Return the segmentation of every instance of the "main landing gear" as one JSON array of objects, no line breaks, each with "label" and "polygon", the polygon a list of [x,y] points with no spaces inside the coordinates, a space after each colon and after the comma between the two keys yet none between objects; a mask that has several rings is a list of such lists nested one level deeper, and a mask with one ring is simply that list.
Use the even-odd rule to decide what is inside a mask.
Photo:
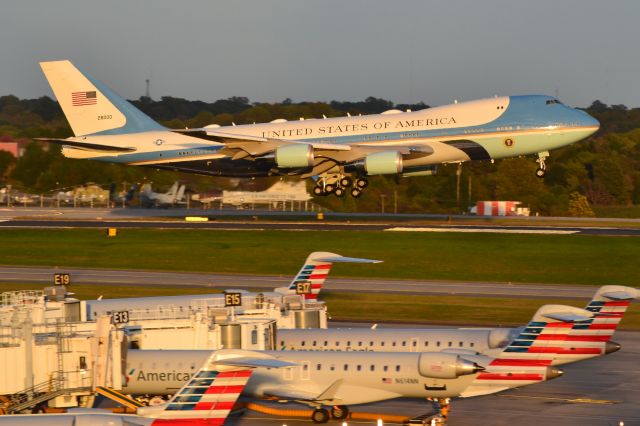
[{"label": "main landing gear", "polygon": [[426,398],[432,405],[436,411],[437,414],[431,417],[431,425],[440,425],[445,426],[447,422],[449,411],[450,413],[450,398]]},{"label": "main landing gear", "polygon": [[313,189],[313,194],[317,196],[325,196],[332,194],[339,198],[344,197],[347,192],[348,191],[352,197],[357,198],[361,196],[362,192],[368,185],[368,180],[364,177],[359,177],[353,181],[350,177],[339,174],[333,174],[329,175],[323,175],[316,181],[316,185]]},{"label": "main landing gear", "polygon": [[335,420],[342,420],[348,417],[349,411],[348,407],[343,405],[337,405],[332,407],[331,407],[330,411],[324,408],[320,407],[315,408],[312,414],[311,418],[314,423],[326,423],[331,418]]},{"label": "main landing gear", "polygon": [[546,160],[549,156],[549,152],[547,151],[543,151],[545,152],[539,152],[538,155],[538,159],[536,159],[536,163],[537,162],[539,166],[537,170],[536,171],[536,176],[540,178],[544,178],[546,174]]}]

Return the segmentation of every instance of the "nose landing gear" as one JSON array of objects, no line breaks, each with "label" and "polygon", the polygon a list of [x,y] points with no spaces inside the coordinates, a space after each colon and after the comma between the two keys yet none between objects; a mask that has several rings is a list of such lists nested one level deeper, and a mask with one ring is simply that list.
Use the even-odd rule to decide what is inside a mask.
[{"label": "nose landing gear", "polygon": [[548,151],[538,152],[538,159],[536,159],[536,161],[539,165],[538,169],[536,171],[536,176],[540,178],[544,178],[546,174],[546,160],[549,156],[549,152]]}]

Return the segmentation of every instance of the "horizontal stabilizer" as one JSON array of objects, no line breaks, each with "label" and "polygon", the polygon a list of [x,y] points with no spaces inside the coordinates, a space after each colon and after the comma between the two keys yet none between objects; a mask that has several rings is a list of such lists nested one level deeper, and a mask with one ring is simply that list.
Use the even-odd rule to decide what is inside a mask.
[{"label": "horizontal stabilizer", "polygon": [[538,309],[538,310],[534,316],[534,321],[547,321],[549,320],[570,323],[575,322],[586,321],[592,318],[594,314],[587,310],[575,307],[560,305],[545,305]]},{"label": "horizontal stabilizer", "polygon": [[81,142],[66,139],[44,138],[35,138],[35,140],[43,142],[53,143],[72,147],[82,149],[90,150],[94,151],[117,152],[121,152],[123,153],[136,151],[136,148],[128,147],[122,147]]},{"label": "horizontal stabilizer", "polygon": [[333,257],[313,258],[312,260],[320,262],[341,263],[381,263],[384,261],[369,259],[361,258],[345,257],[339,256],[337,257]]},{"label": "horizontal stabilizer", "polygon": [[219,360],[215,362],[216,367],[225,366],[235,367],[256,368],[262,367],[267,368],[282,368],[298,366],[298,364],[273,358],[262,358],[240,357],[235,358],[231,358]]},{"label": "horizontal stabilizer", "polygon": [[635,290],[635,292],[627,291],[614,291],[602,293],[601,296],[605,297],[612,300],[616,300],[620,301],[625,300],[632,300],[638,297],[638,290],[633,289],[629,288],[629,290]]}]

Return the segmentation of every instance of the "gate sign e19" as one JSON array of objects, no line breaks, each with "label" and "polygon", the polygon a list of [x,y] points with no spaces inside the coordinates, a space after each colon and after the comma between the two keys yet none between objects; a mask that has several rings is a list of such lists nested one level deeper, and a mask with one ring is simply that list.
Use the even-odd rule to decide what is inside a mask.
[{"label": "gate sign e19", "polygon": [[242,304],[241,297],[241,293],[233,292],[226,292],[224,293],[225,301],[225,307],[237,306],[241,306]]},{"label": "gate sign e19", "polygon": [[55,273],[53,276],[53,281],[54,285],[62,285],[66,286],[71,284],[70,275],[71,274],[65,273]]}]

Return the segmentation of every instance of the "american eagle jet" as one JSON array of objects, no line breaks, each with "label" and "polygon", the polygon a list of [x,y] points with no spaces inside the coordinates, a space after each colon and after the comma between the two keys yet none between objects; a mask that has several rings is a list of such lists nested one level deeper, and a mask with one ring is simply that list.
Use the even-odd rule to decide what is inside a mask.
[{"label": "american eagle jet", "polygon": [[406,176],[433,175],[436,165],[450,163],[458,164],[473,160],[489,160],[535,154],[538,167],[536,174],[544,178],[549,151],[587,138],[598,130],[599,122],[583,111],[566,106],[553,97],[538,95],[496,97],[457,103],[411,112],[392,110],[379,114],[291,121],[275,120],[269,123],[231,126],[212,125],[195,129],[169,129],[156,122],[104,85],[81,71],[68,60],[39,63],[75,135],[66,139],[39,139],[63,145],[63,155],[69,157],[174,170],[214,176],[243,177],[294,176],[315,178],[314,194],[358,197],[367,186],[369,176],[387,174]]}]

